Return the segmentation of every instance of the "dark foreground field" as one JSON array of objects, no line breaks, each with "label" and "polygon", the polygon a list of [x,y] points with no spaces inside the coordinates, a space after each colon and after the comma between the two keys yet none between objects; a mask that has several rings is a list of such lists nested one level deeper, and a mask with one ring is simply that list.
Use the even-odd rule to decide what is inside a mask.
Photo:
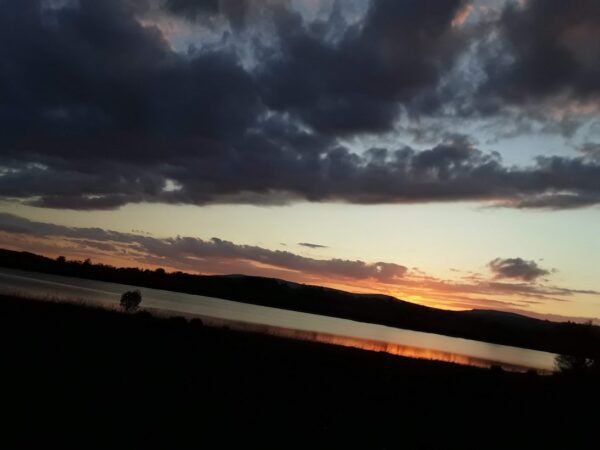
[{"label": "dark foreground field", "polygon": [[581,376],[540,376],[470,368],[214,328],[204,327],[197,321],[154,318],[144,313],[133,315],[68,304],[0,297],[0,325],[2,357],[2,419],[0,448],[63,448],[68,445],[80,448],[265,448],[464,449],[561,449],[598,448],[600,380]]}]

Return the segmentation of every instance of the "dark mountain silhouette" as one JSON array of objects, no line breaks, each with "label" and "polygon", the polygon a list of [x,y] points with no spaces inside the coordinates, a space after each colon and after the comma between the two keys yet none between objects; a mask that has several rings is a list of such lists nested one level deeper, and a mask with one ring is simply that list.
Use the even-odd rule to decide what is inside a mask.
[{"label": "dark mountain silhouette", "polygon": [[528,324],[534,326],[540,322],[548,322],[543,320],[542,320],[516,313],[512,312],[482,309],[472,309],[474,310],[463,311],[460,313],[467,315],[475,317],[495,318],[499,320],[503,320],[508,322]]},{"label": "dark mountain silhouette", "polygon": [[84,278],[221,298],[241,302],[342,318],[394,327],[428,332],[572,355],[596,356],[600,348],[600,327],[582,324],[552,322],[500,311],[476,310],[459,312],[438,309],[415,304],[380,294],[357,294],[324,287],[307,285],[277,279],[239,275],[208,276],[187,274],[182,272],[168,273],[161,269],[154,270],[131,268],[119,268],[102,264],[93,264],[89,261],[68,261],[63,258],[52,259],[26,252],[18,252],[0,249],[0,266],[66,276]]}]

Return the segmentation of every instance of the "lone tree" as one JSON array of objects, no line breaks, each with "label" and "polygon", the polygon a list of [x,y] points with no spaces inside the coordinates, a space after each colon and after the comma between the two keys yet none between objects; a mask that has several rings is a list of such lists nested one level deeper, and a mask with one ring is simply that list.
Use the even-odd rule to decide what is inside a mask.
[{"label": "lone tree", "polygon": [[133,312],[137,310],[142,300],[142,296],[140,290],[134,290],[132,291],[127,291],[122,294],[120,301],[120,306],[127,312]]}]

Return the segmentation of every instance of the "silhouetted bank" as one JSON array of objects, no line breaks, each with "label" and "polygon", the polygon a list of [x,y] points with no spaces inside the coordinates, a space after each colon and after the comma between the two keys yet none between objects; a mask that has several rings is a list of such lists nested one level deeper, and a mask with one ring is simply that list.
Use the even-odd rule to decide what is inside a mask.
[{"label": "silhouetted bank", "polygon": [[444,363],[409,359],[390,355],[203,326],[199,320],[161,319],[145,313],[129,314],[90,307],[0,296],[0,341],[2,345],[2,448],[65,448],[68,444],[81,448],[259,448],[470,449],[597,448],[597,414],[591,412],[600,399],[598,382],[591,377],[541,376],[472,368]]},{"label": "silhouetted bank", "polygon": [[260,305],[343,318],[401,328],[441,334],[556,353],[598,358],[600,351],[600,327],[573,323],[560,323],[536,319],[504,312],[478,310],[459,312],[430,308],[382,295],[356,294],[323,287],[298,284],[277,279],[237,275],[233,276],[207,276],[187,274],[182,272],[168,273],[161,269],[153,271],[134,268],[118,268],[101,264],[93,264],[89,261],[68,261],[63,258],[53,259],[25,252],[17,252],[0,249],[0,266],[66,276],[84,278],[201,295]]}]

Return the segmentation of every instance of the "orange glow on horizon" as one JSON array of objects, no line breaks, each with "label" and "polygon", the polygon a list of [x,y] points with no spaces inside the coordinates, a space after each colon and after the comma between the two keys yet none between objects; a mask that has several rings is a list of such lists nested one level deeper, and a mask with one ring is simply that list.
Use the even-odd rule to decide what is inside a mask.
[{"label": "orange glow on horizon", "polygon": [[380,295],[386,295],[407,302],[440,309],[456,311],[476,309],[489,309],[516,312],[542,318],[546,316],[552,320],[572,320],[581,321],[595,317],[583,317],[561,316],[560,308],[551,309],[553,297],[549,296],[537,298],[535,293],[528,293],[526,285],[522,285],[525,291],[503,289],[481,278],[465,277],[454,280],[446,280],[429,276],[420,271],[410,272],[405,276],[386,282],[372,279],[326,278],[318,274],[301,272],[283,267],[279,267],[242,259],[220,258],[207,258],[191,259],[178,265],[169,263],[168,259],[142,254],[134,247],[128,247],[121,243],[110,243],[112,250],[94,247],[94,243],[70,238],[62,239],[30,236],[17,233],[0,232],[0,247],[18,251],[28,251],[54,258],[64,255],[67,259],[84,260],[89,258],[94,262],[120,267],[135,267],[152,270],[162,268],[168,272],[182,271],[186,273],[209,275],[240,274],[282,279],[302,284],[322,286],[354,293]]}]

